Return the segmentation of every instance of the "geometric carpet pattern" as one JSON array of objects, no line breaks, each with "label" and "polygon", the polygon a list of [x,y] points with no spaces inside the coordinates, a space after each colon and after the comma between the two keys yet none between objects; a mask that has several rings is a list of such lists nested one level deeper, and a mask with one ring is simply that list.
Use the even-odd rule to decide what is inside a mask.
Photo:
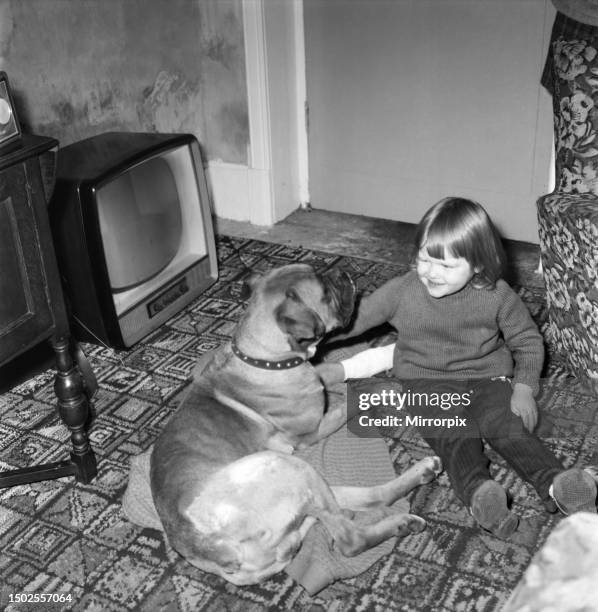
[{"label": "geometric carpet pattern", "polygon": [[[83,346],[99,382],[89,436],[98,459],[98,475],[89,485],[76,484],[72,477],[0,489],[0,610],[153,611],[260,611],[267,610],[320,611],[377,610],[385,611],[492,612],[500,610],[534,553],[562,518],[545,513],[534,492],[493,454],[493,477],[511,492],[514,509],[524,520],[515,541],[505,543],[479,530],[452,492],[445,474],[411,495],[412,512],[427,519],[427,530],[398,541],[394,551],[360,576],[338,582],[313,598],[283,572],[257,586],[237,587],[187,564],[164,543],[161,533],[132,525],[122,515],[121,498],[127,484],[130,457],[148,449],[176,407],[198,356],[229,338],[244,306],[240,291],[249,269],[265,270],[292,262],[306,262],[323,271],[340,266],[350,273],[362,293],[370,292],[386,280],[409,269],[406,261],[393,265],[263,242],[222,236],[218,238],[219,281],[176,316],[127,352],[87,344]],[[69,451],[69,436],[56,414],[53,390],[54,371],[50,369],[0,395],[0,470],[64,459]],[[551,362],[538,400],[542,416],[541,434],[566,467],[577,464],[598,463],[598,399]],[[397,473],[432,452],[414,430],[404,429],[398,438],[385,438]],[[516,286],[542,330],[544,323],[543,289]],[[63,601],[16,603],[16,594],[25,594],[61,595]]]}]

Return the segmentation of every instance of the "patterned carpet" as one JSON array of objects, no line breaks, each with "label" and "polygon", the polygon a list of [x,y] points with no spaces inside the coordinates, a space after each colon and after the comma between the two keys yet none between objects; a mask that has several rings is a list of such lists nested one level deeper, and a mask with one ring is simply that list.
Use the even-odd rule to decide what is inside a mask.
[{"label": "patterned carpet", "polygon": [[[495,478],[512,491],[515,511],[524,518],[521,534],[508,544],[479,531],[452,493],[446,475],[414,492],[411,511],[428,520],[428,530],[398,542],[394,552],[361,576],[338,583],[313,599],[283,573],[258,586],[239,588],[191,567],[165,546],[159,532],[135,527],[123,518],[120,502],[127,480],[129,458],[148,448],[174,410],[197,356],[229,337],[244,306],[238,295],[248,267],[265,269],[301,260],[324,270],[339,265],[351,273],[361,291],[369,292],[389,278],[407,270],[406,264],[393,266],[256,241],[221,237],[218,242],[220,281],[177,316],[130,351],[118,352],[91,345],[84,346],[100,384],[90,436],[99,461],[99,476],[89,485],[77,485],[69,478],[0,490],[0,610],[150,611],[259,611],[263,610],[326,611],[381,610],[450,612],[499,611],[533,554],[560,519],[545,513],[534,493],[495,457]],[[0,396],[0,468],[64,459],[68,448],[68,435],[55,416],[52,369],[16,386]],[[598,400],[559,370],[558,365],[550,363],[539,400],[543,414],[542,433],[566,466],[598,462]],[[399,439],[386,440],[397,471],[431,452],[413,431],[405,430]],[[11,593],[63,593],[71,601],[61,604],[10,604]],[[543,293],[541,287],[517,287],[538,323],[543,326]]]}]

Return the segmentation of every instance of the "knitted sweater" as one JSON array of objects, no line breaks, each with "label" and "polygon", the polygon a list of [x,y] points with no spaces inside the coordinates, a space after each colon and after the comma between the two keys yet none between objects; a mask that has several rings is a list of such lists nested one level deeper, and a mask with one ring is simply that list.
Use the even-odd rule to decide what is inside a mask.
[{"label": "knitted sweater", "polygon": [[411,271],[404,275],[390,280],[361,302],[354,325],[344,337],[354,336],[387,321],[398,331],[393,357],[393,375],[403,379],[432,378],[436,379],[487,378],[502,376],[512,377],[514,382],[525,383],[536,392],[544,356],[543,341],[527,309],[519,297],[506,282],[499,280],[493,289],[476,289],[469,284],[459,292],[440,298],[431,297],[415,272]]}]

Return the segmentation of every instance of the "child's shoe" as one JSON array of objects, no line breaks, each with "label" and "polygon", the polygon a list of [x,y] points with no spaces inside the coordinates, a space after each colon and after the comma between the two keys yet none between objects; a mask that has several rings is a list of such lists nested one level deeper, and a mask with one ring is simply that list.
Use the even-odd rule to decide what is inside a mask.
[{"label": "child's shoe", "polygon": [[549,490],[549,493],[559,509],[563,514],[568,515],[582,511],[597,513],[596,503],[597,491],[596,483],[593,477],[586,471],[577,468],[573,468],[564,471],[555,476]]},{"label": "child's shoe", "polygon": [[471,499],[470,512],[481,527],[496,536],[502,539],[508,539],[516,529],[519,523],[519,518],[508,509],[506,491],[496,482],[492,480],[485,480],[474,492]]}]

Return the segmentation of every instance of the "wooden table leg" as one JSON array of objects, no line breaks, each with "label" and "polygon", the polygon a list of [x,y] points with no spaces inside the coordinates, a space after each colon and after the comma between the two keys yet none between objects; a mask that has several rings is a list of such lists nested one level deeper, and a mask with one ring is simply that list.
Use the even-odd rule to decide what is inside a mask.
[{"label": "wooden table leg", "polygon": [[82,379],[80,373],[75,366],[71,352],[69,338],[63,336],[53,341],[52,345],[56,354],[57,372],[54,388],[58,401],[58,411],[63,421],[70,430],[73,449],[71,453],[71,459],[75,468],[75,476],[78,482],[89,483],[97,473],[96,459],[90,444],[86,429],[90,415],[89,401],[85,393]]},{"label": "wooden table leg", "polygon": [[95,385],[95,379],[85,388],[81,373],[74,363],[68,336],[61,336],[53,340],[52,345],[56,355],[57,374],[55,379],[54,388],[58,401],[58,410],[62,420],[70,430],[73,449],[68,460],[35,465],[23,468],[0,472],[0,488],[8,487],[69,476],[75,476],[77,481],[85,484],[90,482],[97,473],[96,458],[91,448],[86,429],[90,415],[89,401],[86,392],[90,391],[89,387]]}]

